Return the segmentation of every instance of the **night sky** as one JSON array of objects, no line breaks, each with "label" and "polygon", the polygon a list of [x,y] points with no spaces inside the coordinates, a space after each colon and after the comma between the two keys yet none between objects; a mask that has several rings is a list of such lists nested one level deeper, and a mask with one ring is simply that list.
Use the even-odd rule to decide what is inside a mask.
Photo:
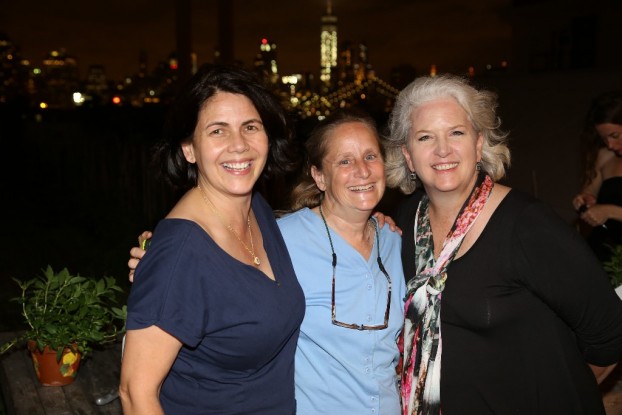
[{"label": "night sky", "polygon": [[[508,57],[511,44],[511,28],[508,18],[510,0],[332,0],[333,13],[339,18],[338,41],[366,42],[369,48],[369,59],[380,76],[385,77],[392,66],[405,63],[413,65],[419,72],[426,72],[432,62],[442,71],[465,71],[470,64],[480,68],[489,63],[496,63]],[[104,64],[110,79],[117,79],[137,72],[139,50],[145,50],[148,55],[148,70],[152,69],[175,49],[175,23],[174,2],[170,0],[112,0],[88,2],[73,0],[53,2],[47,0],[5,1],[0,16],[0,29],[21,47],[22,56],[37,66],[50,50],[62,48],[79,60],[80,76],[85,76],[89,64]],[[326,11],[326,0],[235,0],[235,58],[250,66],[257,51],[261,38],[266,37],[277,44],[279,69],[281,74],[309,71],[317,73],[319,69],[320,18]],[[216,1],[194,0],[193,5],[193,48],[197,52],[199,64],[211,62],[217,41],[217,16]]]}]

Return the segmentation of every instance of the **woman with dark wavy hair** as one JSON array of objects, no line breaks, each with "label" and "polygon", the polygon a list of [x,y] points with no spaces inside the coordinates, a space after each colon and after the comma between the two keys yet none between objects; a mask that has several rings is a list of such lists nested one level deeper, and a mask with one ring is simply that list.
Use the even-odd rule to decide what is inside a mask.
[{"label": "woman with dark wavy hair", "polygon": [[293,414],[297,411],[294,396],[294,355],[304,310],[304,297],[270,206],[253,188],[261,175],[287,172],[290,165],[288,152],[291,136],[284,110],[272,94],[247,71],[234,67],[208,66],[198,72],[181,92],[173,109],[157,153],[165,178],[186,192],[165,218],[157,225],[149,248],[138,268],[128,301],[127,332],[121,374],[120,394],[125,414]]},{"label": "woman with dark wavy hair", "polygon": [[[381,142],[375,123],[367,114],[352,109],[339,109],[324,119],[314,129],[305,143],[305,166],[299,183],[292,193],[292,210],[277,220],[305,296],[306,308],[300,331],[295,360],[295,386],[297,413],[301,415],[357,415],[368,412],[383,415],[398,415],[401,411],[396,367],[399,359],[397,339],[403,324],[403,302],[405,287],[400,258],[400,238],[384,220],[370,217],[385,191],[384,159]],[[139,246],[131,249],[130,268],[134,268],[145,252]],[[148,232],[139,236],[139,242],[150,236]]]},{"label": "woman with dark wavy hair", "polygon": [[604,93],[594,99],[586,116],[585,125],[582,135],[585,158],[584,162],[583,185],[581,192],[575,196],[572,203],[583,221],[593,228],[588,235],[588,242],[600,260],[604,262],[610,258],[612,247],[622,244],[622,91]]}]

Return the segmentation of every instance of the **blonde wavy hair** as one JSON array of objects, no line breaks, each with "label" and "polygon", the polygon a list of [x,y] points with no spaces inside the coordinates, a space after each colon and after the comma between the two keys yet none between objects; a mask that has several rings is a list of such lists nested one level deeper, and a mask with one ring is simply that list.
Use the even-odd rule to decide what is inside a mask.
[{"label": "blonde wavy hair", "polygon": [[496,112],[498,105],[496,94],[490,91],[478,90],[472,86],[463,78],[452,75],[443,75],[434,77],[427,76],[418,78],[406,87],[399,95],[389,119],[389,134],[384,140],[386,155],[386,166],[387,186],[399,189],[406,194],[410,194],[416,190],[416,181],[410,179],[411,174],[402,151],[402,147],[408,146],[411,128],[411,118],[413,111],[423,104],[429,101],[446,98],[453,98],[465,110],[476,132],[482,134],[484,138],[482,153],[482,168],[494,181],[498,181],[505,176],[506,169],[510,164],[510,151],[507,145],[508,133],[500,129],[501,121]]},{"label": "blonde wavy hair", "polygon": [[338,110],[315,126],[304,146],[305,154],[305,164],[302,176],[297,186],[293,189],[291,197],[291,211],[295,211],[302,208],[312,208],[320,205],[325,193],[318,188],[311,174],[311,167],[314,166],[322,172],[324,160],[329,149],[331,134],[337,127],[349,123],[360,123],[366,126],[374,135],[377,139],[380,150],[383,152],[383,147],[378,132],[375,121],[366,112],[352,108],[346,108]]}]

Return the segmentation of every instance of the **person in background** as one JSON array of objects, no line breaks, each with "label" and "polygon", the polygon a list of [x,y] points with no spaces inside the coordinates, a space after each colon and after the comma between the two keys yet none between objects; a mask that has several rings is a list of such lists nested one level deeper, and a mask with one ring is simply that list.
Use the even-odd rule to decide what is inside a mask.
[{"label": "person in background", "polygon": [[497,102],[494,93],[475,89],[459,76],[419,77],[400,93],[390,118],[387,145],[387,183],[410,195],[422,184],[424,192],[416,192],[401,205],[395,218],[403,232],[402,260],[407,281],[401,391],[404,414],[603,414],[604,410],[598,385],[615,366],[622,354],[622,303],[609,284],[601,266],[581,237],[549,208],[527,195],[498,183],[510,161],[510,153],[496,113]]},{"label": "person in background", "polygon": [[125,414],[295,414],[294,381],[294,355],[304,310],[304,297],[271,209],[253,188],[261,174],[286,174],[289,166],[288,148],[291,136],[284,111],[276,99],[247,71],[235,67],[207,66],[198,72],[181,92],[174,106],[158,155],[165,177],[187,191],[164,219],[157,225],[149,248],[138,268],[128,301],[127,329],[119,392]]},{"label": "person in background", "polygon": [[587,113],[582,138],[584,146],[584,158],[583,186],[580,193],[574,197],[572,204],[584,222],[593,228],[587,236],[588,242],[602,263],[610,259],[611,247],[622,244],[622,91],[604,93],[594,99]]},{"label": "person in background", "polygon": [[[400,258],[401,240],[399,234],[391,231],[389,224],[381,225],[371,215],[384,194],[385,186],[384,158],[380,140],[374,121],[368,116],[355,110],[339,110],[318,124],[305,143],[307,158],[303,177],[292,193],[292,211],[277,221],[293,262],[295,271],[305,295],[306,308],[296,352],[295,375],[297,415],[358,415],[365,413],[384,415],[400,414],[400,398],[396,371],[399,359],[398,336],[402,328],[405,285]],[[131,249],[130,269],[134,268],[144,253],[140,246]],[[145,231],[139,238],[140,243],[151,235]]]}]

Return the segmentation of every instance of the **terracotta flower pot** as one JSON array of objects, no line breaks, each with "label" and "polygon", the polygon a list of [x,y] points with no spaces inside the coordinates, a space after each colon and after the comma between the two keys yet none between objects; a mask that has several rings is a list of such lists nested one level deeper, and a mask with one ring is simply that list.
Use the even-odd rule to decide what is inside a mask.
[{"label": "terracotta flower pot", "polygon": [[59,362],[56,359],[57,351],[46,346],[42,353],[37,349],[35,341],[28,341],[28,350],[30,351],[35,371],[41,384],[45,386],[61,386],[70,384],[75,380],[79,366],[81,357],[79,352],[73,353],[70,348],[65,348]]}]

